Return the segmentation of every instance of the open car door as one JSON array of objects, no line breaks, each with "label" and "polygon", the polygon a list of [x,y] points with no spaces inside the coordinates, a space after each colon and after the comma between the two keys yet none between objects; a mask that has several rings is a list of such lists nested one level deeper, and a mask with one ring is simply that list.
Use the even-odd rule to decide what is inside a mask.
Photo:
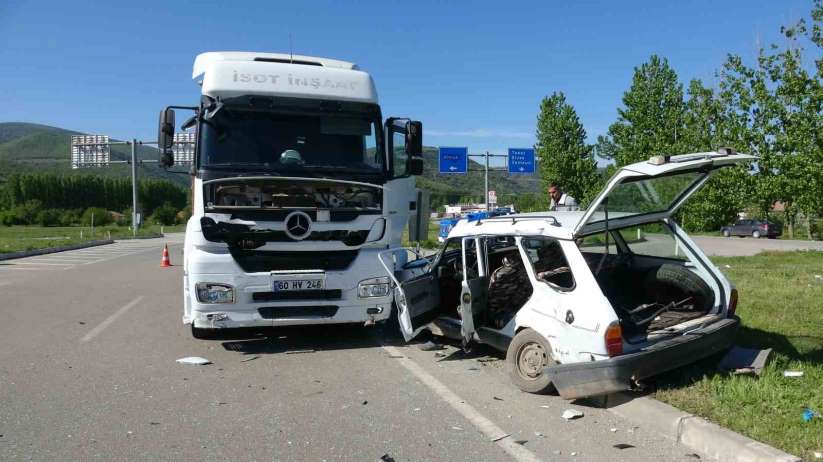
[{"label": "open car door", "polygon": [[485,249],[485,239],[477,237],[467,237],[462,239],[462,255],[463,277],[461,285],[460,309],[462,342],[465,347],[472,339],[475,332],[474,319],[474,314],[480,312],[485,309],[488,284],[488,268]]},{"label": "open car door", "polygon": [[647,161],[624,166],[615,173],[606,186],[594,200],[574,229],[574,237],[580,237],[604,231],[608,220],[609,228],[619,228],[657,221],[672,216],[687,199],[703,186],[714,170],[749,162],[757,158],[752,155],[722,152],[706,152],[665,157],[656,156]]},{"label": "open car door", "polygon": [[405,340],[409,341],[420,333],[425,327],[430,322],[436,317],[440,298],[439,288],[436,276],[431,269],[431,265],[421,274],[402,281],[398,280],[397,276],[401,271],[395,271],[394,264],[387,261],[389,255],[394,254],[399,251],[405,252],[405,249],[395,249],[379,253],[379,259],[394,283],[394,295],[395,307],[401,331]]}]

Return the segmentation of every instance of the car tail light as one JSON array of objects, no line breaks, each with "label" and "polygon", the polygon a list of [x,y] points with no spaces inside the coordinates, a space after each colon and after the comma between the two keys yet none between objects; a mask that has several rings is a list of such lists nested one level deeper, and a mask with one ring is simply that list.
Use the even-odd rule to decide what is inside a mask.
[{"label": "car tail light", "polygon": [[735,314],[738,301],[738,292],[736,288],[731,290],[730,298],[728,306],[727,315],[731,316]]},{"label": "car tail light", "polygon": [[605,341],[607,353],[610,357],[619,355],[623,353],[623,345],[622,328],[618,322],[612,322],[607,328],[605,334]]}]

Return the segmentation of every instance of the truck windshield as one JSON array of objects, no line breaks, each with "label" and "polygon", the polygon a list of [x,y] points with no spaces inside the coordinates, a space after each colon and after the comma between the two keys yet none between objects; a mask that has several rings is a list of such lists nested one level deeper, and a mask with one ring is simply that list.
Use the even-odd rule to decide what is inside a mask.
[{"label": "truck windshield", "polygon": [[384,164],[377,134],[380,127],[379,121],[370,119],[365,115],[299,115],[225,108],[201,126],[201,168],[244,169],[252,168],[259,171],[271,171],[280,174],[303,174],[314,171],[366,174],[383,174]]}]

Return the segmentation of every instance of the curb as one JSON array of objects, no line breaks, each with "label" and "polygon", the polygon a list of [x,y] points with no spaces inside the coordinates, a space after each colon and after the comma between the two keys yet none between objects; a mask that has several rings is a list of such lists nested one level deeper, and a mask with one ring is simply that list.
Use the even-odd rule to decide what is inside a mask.
[{"label": "curb", "polygon": [[100,240],[90,241],[86,243],[64,246],[22,251],[0,254],[0,261],[27,257],[67,251],[110,244],[114,244],[114,240],[110,240]]},{"label": "curb", "polygon": [[638,397],[628,393],[617,393],[606,397],[604,407],[613,413],[625,419],[641,423],[645,426],[655,428],[657,432],[713,460],[747,462],[775,461],[784,462],[801,462],[799,458],[710,422],[702,418],[682,411],[669,405],[648,397]]}]

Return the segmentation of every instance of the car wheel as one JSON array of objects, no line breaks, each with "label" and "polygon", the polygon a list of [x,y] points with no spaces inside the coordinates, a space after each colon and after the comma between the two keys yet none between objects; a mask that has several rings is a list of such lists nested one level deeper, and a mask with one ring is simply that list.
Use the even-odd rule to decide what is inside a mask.
[{"label": "car wheel", "polygon": [[191,324],[191,332],[192,336],[196,339],[211,339],[215,338],[217,329],[200,328],[196,328],[193,321]]},{"label": "car wheel", "polygon": [[541,335],[530,328],[526,328],[517,333],[508,347],[506,358],[506,366],[508,374],[515,385],[523,391],[538,394],[545,394],[555,390],[545,369],[548,365],[556,363],[552,358],[552,350],[547,340]]},{"label": "car wheel", "polygon": [[731,235],[728,229],[724,230],[723,230],[722,234],[724,237],[729,238]]},{"label": "car wheel", "polygon": [[752,232],[752,237],[758,239],[762,236],[761,235],[760,231],[756,230]]}]

